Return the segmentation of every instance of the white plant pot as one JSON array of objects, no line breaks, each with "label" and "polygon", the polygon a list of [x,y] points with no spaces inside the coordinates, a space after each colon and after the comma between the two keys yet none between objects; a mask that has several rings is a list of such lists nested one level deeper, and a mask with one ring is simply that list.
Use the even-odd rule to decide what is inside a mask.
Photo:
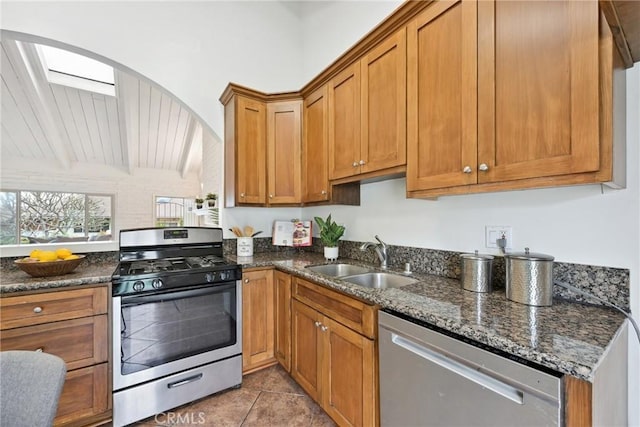
[{"label": "white plant pot", "polygon": [[339,247],[324,247],[324,254],[325,258],[329,261],[333,261],[337,260],[339,253]]}]

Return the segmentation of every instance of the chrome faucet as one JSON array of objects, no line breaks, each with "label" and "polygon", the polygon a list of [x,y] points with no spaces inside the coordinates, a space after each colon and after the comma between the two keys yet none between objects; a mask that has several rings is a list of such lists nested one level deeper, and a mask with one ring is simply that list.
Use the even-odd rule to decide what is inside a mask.
[{"label": "chrome faucet", "polygon": [[387,269],[388,265],[388,248],[387,244],[382,241],[376,234],[375,238],[379,243],[370,242],[366,242],[360,246],[360,251],[366,251],[369,247],[373,246],[376,253],[380,261],[380,267],[383,269]]}]

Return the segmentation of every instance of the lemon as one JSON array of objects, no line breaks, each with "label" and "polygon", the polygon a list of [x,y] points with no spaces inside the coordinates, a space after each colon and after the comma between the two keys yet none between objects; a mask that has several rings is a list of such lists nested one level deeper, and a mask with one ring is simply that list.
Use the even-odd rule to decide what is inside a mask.
[{"label": "lemon", "polygon": [[55,251],[56,254],[59,259],[65,259],[71,255],[72,255],[72,252],[68,249],[64,248],[60,248]]},{"label": "lemon", "polygon": [[64,258],[64,260],[69,260],[78,259],[79,257],[78,255],[72,254]]},{"label": "lemon", "polygon": [[37,258],[41,261],[39,262],[49,262],[54,261],[58,259],[58,257],[54,251],[41,251],[37,254]]},{"label": "lemon", "polygon": [[39,249],[35,249],[31,251],[29,257],[32,258],[38,258],[38,254],[42,251]]}]

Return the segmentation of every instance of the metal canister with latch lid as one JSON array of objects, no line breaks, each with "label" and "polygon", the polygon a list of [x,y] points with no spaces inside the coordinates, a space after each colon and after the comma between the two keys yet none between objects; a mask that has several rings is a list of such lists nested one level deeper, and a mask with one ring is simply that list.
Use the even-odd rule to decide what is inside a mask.
[{"label": "metal canister with latch lid", "polygon": [[537,253],[531,253],[527,247],[524,253],[510,253],[505,255],[506,267],[506,298],[512,301],[533,306],[551,306],[553,295],[553,273],[554,257],[549,255]]}]

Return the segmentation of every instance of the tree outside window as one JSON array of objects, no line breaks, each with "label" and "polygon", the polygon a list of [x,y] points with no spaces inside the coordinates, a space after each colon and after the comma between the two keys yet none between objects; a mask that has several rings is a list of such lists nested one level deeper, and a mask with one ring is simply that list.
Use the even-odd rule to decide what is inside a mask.
[{"label": "tree outside window", "polygon": [[77,242],[99,240],[112,240],[111,234],[112,226],[112,202],[113,196],[93,195],[78,193],[46,192],[29,191],[2,191],[0,195],[0,234],[1,244],[25,244],[34,243]]}]

